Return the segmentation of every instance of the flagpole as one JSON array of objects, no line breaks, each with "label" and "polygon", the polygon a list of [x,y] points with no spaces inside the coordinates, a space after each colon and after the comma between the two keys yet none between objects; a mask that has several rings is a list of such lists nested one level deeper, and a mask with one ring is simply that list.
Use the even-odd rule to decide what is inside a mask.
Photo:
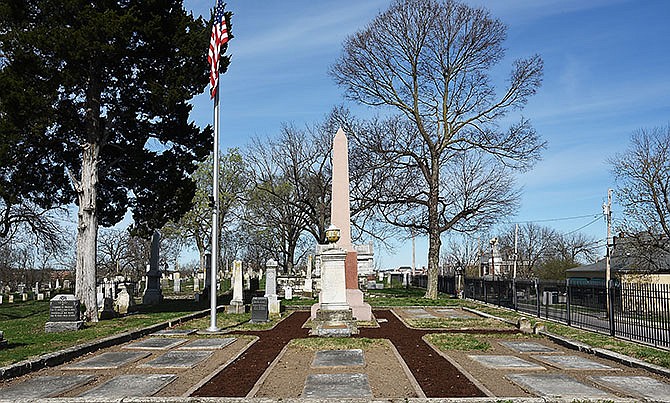
[{"label": "flagpole", "polygon": [[219,330],[216,324],[217,294],[217,284],[216,280],[218,268],[219,254],[219,229],[218,225],[219,207],[219,130],[220,126],[219,109],[219,91],[217,90],[215,94],[214,109],[214,130],[213,163],[213,191],[212,229],[211,248],[211,261],[210,284],[210,325],[207,330],[211,332],[215,332]]}]

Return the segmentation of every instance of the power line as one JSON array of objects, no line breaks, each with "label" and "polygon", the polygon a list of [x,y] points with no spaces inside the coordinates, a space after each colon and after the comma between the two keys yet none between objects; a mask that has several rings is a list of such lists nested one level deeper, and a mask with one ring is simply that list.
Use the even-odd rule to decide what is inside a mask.
[{"label": "power line", "polygon": [[597,215],[599,217],[601,213],[592,213],[594,214],[590,214],[578,216],[565,217],[536,220],[520,221],[514,222],[510,222],[510,224],[518,224],[535,223],[548,222],[559,221],[563,221],[577,219],[593,217]]},{"label": "power line", "polygon": [[583,226],[574,230],[564,234],[565,235],[569,235],[573,233],[577,232],[591,225],[600,220],[600,217],[596,217],[594,220]]}]

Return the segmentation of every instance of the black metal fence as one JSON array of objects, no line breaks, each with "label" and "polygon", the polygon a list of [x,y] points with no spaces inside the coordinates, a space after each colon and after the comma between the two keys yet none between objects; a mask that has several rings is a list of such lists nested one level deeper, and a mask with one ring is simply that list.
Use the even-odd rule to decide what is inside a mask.
[{"label": "black metal fence", "polygon": [[[466,278],[463,282],[463,297],[516,310],[542,318],[554,320],[570,326],[597,331],[617,337],[638,341],[658,347],[670,348],[670,284],[631,283],[619,283],[612,281],[609,288],[611,303],[608,308],[607,299],[608,291],[604,284],[569,281],[554,281],[471,278]],[[440,276],[438,282],[438,291],[454,295],[456,291],[456,278],[452,276]],[[412,280],[412,285],[425,288],[427,284],[427,276],[415,276]]]}]

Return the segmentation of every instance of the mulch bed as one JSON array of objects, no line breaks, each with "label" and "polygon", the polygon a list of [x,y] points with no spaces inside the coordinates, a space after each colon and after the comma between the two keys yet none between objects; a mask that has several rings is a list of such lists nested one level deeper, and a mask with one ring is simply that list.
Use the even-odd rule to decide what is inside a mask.
[{"label": "mulch bed", "polygon": [[[471,382],[454,366],[425,343],[422,338],[425,334],[432,333],[453,332],[453,330],[419,330],[407,328],[393,313],[387,310],[378,310],[373,312],[377,319],[385,319],[389,322],[384,323],[378,328],[361,328],[359,337],[387,339],[392,342],[404,360],[427,397],[485,397],[484,393]],[[225,368],[208,382],[191,395],[199,397],[246,397],[261,376],[290,340],[308,337],[308,330],[301,327],[309,317],[309,312],[294,312],[272,329],[265,331],[246,331],[232,333],[258,336],[259,340],[255,343],[236,360]]]}]

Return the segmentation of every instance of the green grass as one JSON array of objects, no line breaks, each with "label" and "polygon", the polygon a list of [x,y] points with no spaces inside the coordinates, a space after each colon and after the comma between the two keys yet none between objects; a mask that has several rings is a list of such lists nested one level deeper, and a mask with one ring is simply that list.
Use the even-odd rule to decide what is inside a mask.
[{"label": "green grass", "polygon": [[315,351],[325,349],[333,350],[352,349],[363,349],[375,346],[384,345],[385,341],[381,339],[357,338],[318,338],[314,337],[312,338],[294,339],[288,344],[292,347],[298,347],[302,349]]},{"label": "green grass", "polygon": [[[278,323],[286,314],[281,315],[275,314],[270,315],[270,321],[263,323],[250,323],[251,315],[250,313],[238,314],[230,314],[218,313],[216,319],[218,328],[224,330],[238,330],[242,331],[253,330],[268,330]],[[206,317],[193,320],[188,322],[185,326],[197,329],[205,329],[209,327],[211,318],[209,315]]]},{"label": "green grass", "polygon": [[4,331],[4,336],[8,341],[8,346],[0,351],[0,366],[4,366],[36,356],[70,347],[97,339],[106,337],[126,331],[139,329],[168,320],[177,318],[204,308],[189,301],[175,301],[167,300],[162,304],[150,307],[140,307],[141,311],[124,317],[100,321],[96,323],[87,323],[82,330],[76,331],[53,333],[45,333],[44,326],[49,317],[49,301],[32,301],[0,305],[0,330]]},{"label": "green grass", "polygon": [[430,334],[425,336],[426,340],[442,351],[448,351],[452,350],[461,351],[489,351],[492,347],[490,343],[486,340],[482,340],[478,335],[474,335],[458,333],[452,333],[446,334]]},{"label": "green grass", "polygon": [[498,329],[509,329],[514,327],[512,326],[494,319],[484,318],[426,318],[424,319],[405,319],[406,322],[413,327],[419,328],[438,329],[458,329],[462,330],[467,329],[483,329],[487,330]]},{"label": "green grass", "polygon": [[539,318],[517,312],[512,310],[492,307],[492,306],[476,304],[474,308],[482,312],[488,313],[499,317],[516,321],[519,317],[523,316],[529,319],[532,325],[534,325],[539,322],[544,323],[547,331],[570,339],[582,342],[596,348],[602,348],[639,359],[657,365],[670,369],[670,352],[652,347],[611,337],[603,334],[571,327],[553,322],[540,320]]},{"label": "green grass", "polygon": [[440,294],[436,300],[424,298],[425,290],[417,288],[388,288],[382,289],[367,290],[365,294],[365,301],[374,307],[395,306],[450,306],[459,305],[460,300],[452,298],[445,294]]}]

